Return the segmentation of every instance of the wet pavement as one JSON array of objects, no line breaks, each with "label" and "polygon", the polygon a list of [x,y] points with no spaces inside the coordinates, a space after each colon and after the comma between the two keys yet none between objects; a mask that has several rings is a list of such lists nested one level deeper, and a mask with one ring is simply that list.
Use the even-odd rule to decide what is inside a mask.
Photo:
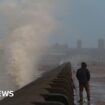
[{"label": "wet pavement", "polygon": [[[77,78],[74,78],[74,82],[76,87],[75,96],[75,104],[78,105],[105,105],[105,81],[104,83],[105,79],[105,76],[103,76],[100,74],[99,76],[97,73],[92,73],[90,85],[90,88],[91,100],[90,104],[87,104],[86,101],[86,94],[84,90],[84,100],[85,100],[84,104],[80,104],[77,102],[79,99],[79,97],[78,92],[79,94],[78,87],[78,83],[76,79]],[[94,75],[96,74],[98,75]]]},{"label": "wet pavement", "polygon": [[92,82],[90,86],[91,88],[91,103],[94,105],[105,105],[105,84],[104,83],[96,82]]}]

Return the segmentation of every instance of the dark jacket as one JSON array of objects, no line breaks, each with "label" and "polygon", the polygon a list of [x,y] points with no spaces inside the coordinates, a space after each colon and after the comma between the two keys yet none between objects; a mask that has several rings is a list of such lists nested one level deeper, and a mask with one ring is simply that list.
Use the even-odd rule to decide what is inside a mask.
[{"label": "dark jacket", "polygon": [[88,82],[90,79],[90,73],[88,69],[85,69],[81,68],[77,70],[76,76],[79,82],[79,83],[83,83],[83,84]]}]

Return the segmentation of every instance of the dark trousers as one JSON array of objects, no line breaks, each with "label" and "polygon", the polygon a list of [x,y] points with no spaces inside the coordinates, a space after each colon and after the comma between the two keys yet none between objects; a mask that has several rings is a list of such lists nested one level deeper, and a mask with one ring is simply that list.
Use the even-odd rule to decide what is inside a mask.
[{"label": "dark trousers", "polygon": [[80,101],[83,101],[83,91],[84,87],[87,94],[87,98],[89,102],[90,100],[90,92],[89,83],[82,83],[84,84],[80,83],[79,84],[79,89]]}]

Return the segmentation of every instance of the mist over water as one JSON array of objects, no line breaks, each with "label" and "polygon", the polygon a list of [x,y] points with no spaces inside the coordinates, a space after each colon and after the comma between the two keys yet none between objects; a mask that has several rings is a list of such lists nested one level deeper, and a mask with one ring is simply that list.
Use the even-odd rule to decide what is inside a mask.
[{"label": "mist over water", "polygon": [[[52,30],[53,32],[55,21],[53,17],[51,6],[51,1],[47,0],[5,0],[1,2],[1,12],[6,16],[7,23],[6,34],[4,38],[3,39],[3,43],[2,45],[4,53],[3,54],[3,59],[4,63],[3,67],[7,74],[11,77],[15,84],[16,85],[19,87],[21,87],[27,84],[37,77],[40,74],[37,69],[37,66],[39,59],[44,52],[48,43],[48,38],[49,40]],[[34,78],[33,76],[34,74]]]}]

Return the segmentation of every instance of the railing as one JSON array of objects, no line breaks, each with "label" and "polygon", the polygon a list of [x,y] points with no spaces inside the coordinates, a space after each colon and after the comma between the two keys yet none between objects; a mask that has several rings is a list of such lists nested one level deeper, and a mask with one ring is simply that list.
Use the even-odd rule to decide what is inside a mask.
[{"label": "railing", "polygon": [[14,97],[10,98],[8,97],[0,101],[0,105],[74,105],[73,88],[73,82],[72,78],[71,67],[70,63],[66,63],[59,66],[53,70],[50,71],[46,73],[41,77],[35,81],[24,87],[15,92]]}]

